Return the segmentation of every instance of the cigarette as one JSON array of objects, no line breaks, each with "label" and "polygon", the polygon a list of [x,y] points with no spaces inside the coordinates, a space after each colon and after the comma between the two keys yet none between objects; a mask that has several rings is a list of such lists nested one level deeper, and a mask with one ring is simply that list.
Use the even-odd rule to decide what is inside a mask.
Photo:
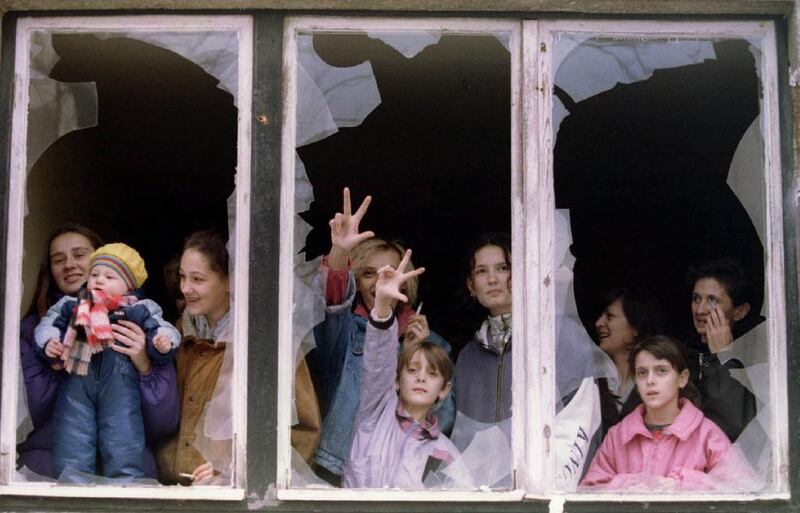
[{"label": "cigarette", "polygon": [[179,473],[177,476],[186,478],[190,480],[194,480],[194,475],[189,473]]},{"label": "cigarette", "polygon": [[420,315],[422,309],[423,303],[422,301],[421,301],[416,310],[416,315]]}]

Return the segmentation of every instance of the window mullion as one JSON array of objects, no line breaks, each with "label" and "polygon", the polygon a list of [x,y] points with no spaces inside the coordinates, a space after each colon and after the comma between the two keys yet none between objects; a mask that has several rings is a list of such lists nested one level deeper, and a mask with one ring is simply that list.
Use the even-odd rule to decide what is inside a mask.
[{"label": "window mullion", "polygon": [[250,189],[252,198],[250,214],[250,266],[258,271],[249,282],[249,298],[250,312],[247,337],[242,338],[249,343],[247,416],[250,427],[247,431],[247,484],[248,496],[265,498],[270,483],[276,482],[276,469],[277,441],[275,436],[277,421],[276,405],[278,401],[278,336],[279,284],[280,210],[280,198],[281,128],[282,40],[283,16],[278,14],[262,14],[254,17],[254,31],[252,106],[250,118],[258,120],[252,126],[252,165]]}]

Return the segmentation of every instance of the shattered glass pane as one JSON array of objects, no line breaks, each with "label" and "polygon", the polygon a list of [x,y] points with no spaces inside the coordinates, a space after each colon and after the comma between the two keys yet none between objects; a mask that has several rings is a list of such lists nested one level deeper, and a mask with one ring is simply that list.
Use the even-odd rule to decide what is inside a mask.
[{"label": "shattered glass pane", "polygon": [[[129,31],[77,31],[65,22],[65,29],[31,31],[29,68],[20,74],[30,77],[26,148],[27,162],[23,276],[27,296],[21,299],[24,311],[33,298],[45,239],[66,222],[80,223],[101,235],[107,241],[125,240],[142,255],[150,275],[142,292],[162,308],[167,322],[179,324],[182,295],[166,285],[166,266],[180,254],[185,236],[201,227],[213,229],[226,237],[236,224],[235,177],[237,162],[237,113],[239,36],[236,30],[155,32]],[[158,372],[150,407],[142,407],[147,445],[142,466],[136,462],[130,476],[102,475],[110,464],[98,453],[96,466],[88,472],[68,466],[59,476],[53,461],[53,404],[59,401],[58,387],[39,394],[37,379],[28,379],[31,367],[20,373],[18,416],[18,481],[43,481],[67,484],[140,484],[175,483],[176,477],[156,468],[153,448],[164,445],[177,429],[163,414],[167,406],[174,406],[163,393],[176,380]],[[192,453],[186,460],[213,464],[213,485],[232,485],[232,402],[233,351],[223,351],[215,384],[201,400],[195,423],[184,430],[193,443],[181,446]],[[231,324],[218,322],[211,339],[233,343]],[[61,295],[51,277],[47,307]],[[52,372],[46,364],[39,377],[49,381]],[[199,335],[212,333],[206,322],[205,328],[193,325]],[[231,244],[229,274],[233,276],[235,257]],[[142,467],[145,476],[132,478]],[[28,314],[38,316],[38,308],[31,308]],[[141,398],[148,393],[142,384]]]},{"label": "shattered glass pane", "polygon": [[[341,486],[348,463],[360,393],[365,309],[356,276],[339,277],[341,289],[326,307],[332,273],[320,263],[331,247],[329,220],[342,209],[342,188],[350,186],[354,211],[368,193],[373,199],[360,227],[387,241],[397,239],[414,250],[413,262],[432,270],[421,276],[418,302],[433,331],[449,342],[452,359],[470,340],[486,315],[475,306],[465,310],[456,298],[466,282],[454,263],[462,261],[472,240],[484,232],[510,232],[510,58],[508,33],[466,35],[408,30],[335,33],[302,33],[297,36],[297,72],[295,206],[299,219],[295,223],[293,346],[296,363],[306,355],[319,398],[323,421],[322,438],[315,454],[294,454],[292,487]],[[462,441],[458,458],[418,462],[420,473],[397,471],[397,479],[383,485],[402,489],[511,488],[510,412],[493,422],[479,422],[455,411],[452,394],[435,407],[443,434]],[[485,466],[486,451],[496,455],[493,466]],[[352,338],[326,339],[352,329]],[[502,396],[510,405],[510,384]],[[493,208],[472,208],[483,203]],[[332,326],[344,323],[340,332]]]},{"label": "shattered glass pane", "polygon": [[[554,125],[557,131],[554,158],[556,206],[556,276],[563,276],[556,294],[558,326],[572,326],[565,340],[575,340],[581,332],[584,343],[603,350],[594,357],[595,390],[587,395],[577,381],[557,379],[562,396],[571,389],[577,390],[557,416],[556,432],[571,433],[557,449],[560,467],[559,486],[573,491],[582,479],[587,491],[678,492],[699,490],[728,492],[768,490],[776,475],[772,460],[769,357],[769,342],[766,337],[764,291],[765,189],[760,97],[760,49],[746,40],[656,39],[649,40],[558,34],[555,41]],[[642,425],[639,393],[627,358],[636,342],[655,334],[672,336],[680,347],[688,347],[692,383],[698,388],[704,414],[718,424],[724,436],[734,442],[705,472],[677,465],[670,473],[652,474],[637,467],[617,476],[603,476],[604,461],[609,457],[601,443],[614,424]],[[706,341],[706,315],[701,307],[691,307],[694,283],[686,284],[689,267],[718,263],[723,257],[736,262],[748,280],[747,296],[735,299],[750,306],[742,316],[729,312],[733,342],[717,353]],[[575,360],[557,356],[557,365],[575,367]],[[565,343],[564,330],[558,327],[557,352]],[[563,417],[581,399],[580,414]],[[681,426],[678,416],[672,428]]]}]

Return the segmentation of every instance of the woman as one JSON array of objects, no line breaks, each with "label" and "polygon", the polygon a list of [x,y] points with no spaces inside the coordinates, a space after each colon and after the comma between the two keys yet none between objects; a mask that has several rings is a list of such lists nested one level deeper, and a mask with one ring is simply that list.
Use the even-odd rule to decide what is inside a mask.
[{"label": "woman", "polygon": [[[211,230],[192,233],[185,242],[179,265],[180,289],[185,301],[185,308],[178,325],[183,335],[177,358],[178,380],[181,398],[181,421],[178,433],[158,449],[157,457],[161,478],[163,482],[200,485],[223,485],[231,483],[233,430],[231,405],[232,401],[233,352],[226,349],[234,342],[230,305],[229,258],[223,237]],[[319,437],[320,425],[319,410],[307,366],[302,361],[297,370],[295,395],[299,424],[292,427],[292,444],[307,460],[313,452]]]},{"label": "woman", "polygon": [[468,253],[464,284],[469,296],[475,304],[479,305],[486,315],[475,335],[462,349],[455,364],[453,383],[457,413],[451,440],[463,454],[471,450],[470,444],[480,436],[480,453],[493,454],[485,466],[469,468],[475,486],[487,485],[494,488],[506,488],[511,486],[510,424],[512,399],[512,294],[511,241],[507,234],[489,233],[480,236]]},{"label": "woman", "polygon": [[[21,324],[20,356],[30,414],[34,429],[18,447],[19,464],[42,476],[56,478],[52,456],[52,436],[51,415],[64,372],[53,371],[49,364],[36,354],[33,332],[43,314],[64,295],[75,295],[88,278],[90,254],[103,243],[99,236],[87,228],[77,224],[66,224],[55,231],[47,240],[35,291],[31,304]],[[113,349],[128,356],[139,373],[143,415],[146,435],[145,472],[147,477],[155,478],[157,474],[151,445],[176,431],[178,423],[178,398],[175,369],[169,365],[153,367],[145,350],[145,334],[139,326],[126,320],[121,320],[112,325],[116,339],[125,345],[114,345]]]},{"label": "woman", "polygon": [[641,401],[630,372],[629,357],[632,350],[640,340],[650,335],[663,333],[663,315],[656,299],[642,290],[621,288],[610,291],[604,299],[605,308],[596,321],[595,326],[599,347],[611,358],[617,370],[618,376],[618,386],[612,390],[604,378],[604,385],[600,387],[604,433],[633,410]]},{"label": "woman", "polygon": [[468,270],[465,284],[470,295],[488,314],[474,338],[463,347],[455,366],[456,392],[456,405],[458,413],[483,423],[497,423],[511,417],[511,366],[512,302],[511,277],[511,243],[506,234],[486,234],[479,239],[469,254]]}]

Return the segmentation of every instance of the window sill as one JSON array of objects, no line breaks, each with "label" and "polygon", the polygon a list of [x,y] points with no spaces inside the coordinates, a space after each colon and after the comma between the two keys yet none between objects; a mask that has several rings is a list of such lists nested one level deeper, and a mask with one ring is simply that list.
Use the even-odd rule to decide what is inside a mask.
[{"label": "window sill", "polygon": [[374,501],[388,502],[394,501],[437,502],[520,502],[525,496],[522,490],[486,492],[482,491],[447,490],[408,491],[393,489],[373,489],[367,490],[345,489],[287,489],[276,492],[278,500],[295,501]]},{"label": "window sill", "polygon": [[244,489],[219,486],[205,486],[199,487],[133,485],[129,486],[100,486],[58,485],[50,483],[17,483],[0,486],[0,496],[14,495],[23,496],[90,498],[158,499],[233,501],[240,501],[244,499],[245,493]]},{"label": "window sill", "polygon": [[[744,493],[681,492],[675,493],[609,493],[571,493],[562,495],[567,502],[629,502],[642,503],[647,502],[651,503],[658,502],[729,502],[789,500],[792,496],[787,492],[780,493],[775,492],[759,494]],[[544,498],[539,496],[526,495],[526,498]]]}]

